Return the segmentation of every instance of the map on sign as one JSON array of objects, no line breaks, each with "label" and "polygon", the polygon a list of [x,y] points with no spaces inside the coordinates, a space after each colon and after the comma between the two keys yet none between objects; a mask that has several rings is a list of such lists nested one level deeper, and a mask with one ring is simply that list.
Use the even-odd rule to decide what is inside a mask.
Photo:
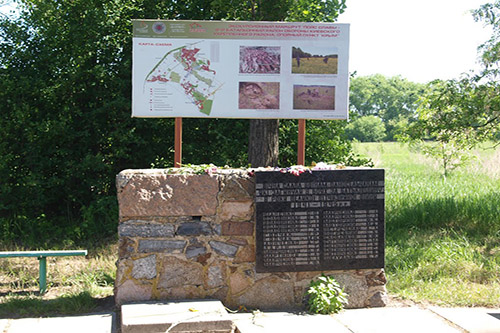
[{"label": "map on sign", "polygon": [[348,68],[349,50],[349,25],[328,23],[216,21],[144,20],[134,20],[132,46],[132,117],[245,118],[256,119],[348,119],[349,72]]},{"label": "map on sign", "polygon": [[[145,78],[144,90],[150,89],[151,91],[161,89],[166,84],[182,92],[190,102],[196,106],[200,112],[209,116],[212,108],[214,95],[223,85],[216,80],[216,71],[210,68],[210,60],[204,58],[199,55],[201,49],[196,47],[197,43],[196,43],[175,48],[167,52],[155,66],[151,70]],[[163,96],[168,100],[168,94]]]}]

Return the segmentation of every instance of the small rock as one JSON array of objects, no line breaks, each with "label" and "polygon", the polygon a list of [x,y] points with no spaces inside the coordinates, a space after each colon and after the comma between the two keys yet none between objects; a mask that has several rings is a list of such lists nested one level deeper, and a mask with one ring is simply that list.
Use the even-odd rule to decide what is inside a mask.
[{"label": "small rock", "polygon": [[254,231],[254,224],[250,222],[223,222],[222,225],[222,235],[227,236],[252,236]]},{"label": "small rock", "polygon": [[188,241],[180,240],[151,240],[145,239],[147,240],[139,240],[139,247],[138,252],[146,253],[149,252],[167,252],[182,251],[186,245]]},{"label": "small rock", "polygon": [[156,255],[150,255],[150,256],[143,258],[138,259],[134,261],[132,273],[132,277],[136,279],[151,279],[155,278],[157,273],[156,268]]},{"label": "small rock", "polygon": [[378,291],[380,292],[376,292],[369,300],[369,306],[372,307],[384,307],[387,305],[388,299],[386,293],[382,292]]},{"label": "small rock", "polygon": [[135,220],[124,222],[119,224],[118,231],[120,237],[147,237],[151,238],[158,237],[173,237],[174,233],[174,229],[173,225],[169,224],[165,224],[153,223],[147,221]]},{"label": "small rock", "polygon": [[191,258],[196,257],[201,254],[205,254],[206,252],[206,247],[197,245],[191,245],[186,248],[186,258],[190,259]]},{"label": "small rock", "polygon": [[223,255],[229,257],[233,257],[237,254],[238,247],[230,244],[218,241],[210,241],[209,244],[214,251],[221,255]]},{"label": "small rock", "polygon": [[219,287],[224,285],[224,278],[222,268],[219,266],[210,266],[208,270],[208,279],[207,283],[208,287],[213,288]]},{"label": "small rock", "polygon": [[200,235],[209,235],[213,233],[209,223],[205,222],[186,222],[181,224],[177,230],[177,235],[187,236]]}]

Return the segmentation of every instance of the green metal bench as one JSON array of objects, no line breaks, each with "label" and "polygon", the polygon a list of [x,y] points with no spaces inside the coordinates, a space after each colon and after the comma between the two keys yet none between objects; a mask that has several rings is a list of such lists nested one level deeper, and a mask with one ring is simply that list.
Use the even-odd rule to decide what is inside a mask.
[{"label": "green metal bench", "polygon": [[47,268],[46,257],[72,256],[87,256],[87,250],[68,250],[66,251],[24,251],[4,252],[0,252],[0,258],[25,257],[36,257],[39,261],[39,286],[40,294],[44,294],[47,289],[46,277],[47,273]]}]

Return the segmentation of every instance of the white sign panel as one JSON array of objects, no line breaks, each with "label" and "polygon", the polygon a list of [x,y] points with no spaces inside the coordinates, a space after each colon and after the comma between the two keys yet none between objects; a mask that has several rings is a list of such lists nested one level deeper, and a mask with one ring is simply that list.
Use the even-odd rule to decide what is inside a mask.
[{"label": "white sign panel", "polygon": [[286,118],[311,119],[348,119],[348,82],[349,24],[319,23],[199,21],[186,21],[138,20],[133,22],[133,98],[132,117],[139,117]]}]

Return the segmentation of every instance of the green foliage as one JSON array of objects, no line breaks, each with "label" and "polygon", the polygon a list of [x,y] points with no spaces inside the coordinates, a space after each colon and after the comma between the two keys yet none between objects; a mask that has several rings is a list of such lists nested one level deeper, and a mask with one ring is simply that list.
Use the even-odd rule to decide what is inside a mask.
[{"label": "green foliage", "polygon": [[401,121],[410,121],[414,118],[419,99],[426,89],[424,84],[414,83],[400,77],[401,76],[387,77],[380,74],[370,75],[371,76],[356,77],[352,78],[350,84],[350,97],[351,115],[353,119],[360,117],[371,115],[376,116],[382,119],[387,130],[386,140],[393,140],[397,132],[397,123]]},{"label": "green foliage", "polygon": [[[351,166],[355,166],[370,165],[371,160],[366,158],[362,158],[353,153],[351,144],[344,133],[344,122],[334,121],[309,120],[306,124],[306,159],[305,164],[310,165],[314,162],[330,162],[333,164],[343,164]],[[279,166],[286,166],[297,164],[297,142],[298,124],[297,120],[280,120],[280,147]]]},{"label": "green foliage", "polygon": [[[470,77],[465,77],[459,80],[453,80],[443,81],[437,80],[430,83],[428,91],[423,97],[420,105],[417,111],[418,119],[410,124],[406,130],[398,138],[403,141],[409,142],[420,146],[425,153],[441,161],[442,171],[445,176],[456,167],[469,160],[468,152],[482,142],[491,139],[497,130],[500,122],[500,94],[498,94],[498,83],[492,81],[482,82]],[[427,143],[423,141],[431,139],[434,143]]]},{"label": "green foliage", "polygon": [[362,142],[375,142],[382,141],[386,135],[386,131],[385,126],[381,119],[372,115],[357,118],[348,124],[345,129],[347,137],[352,140],[355,139]]},{"label": "green foliage", "polygon": [[[268,20],[272,21],[300,19],[333,21],[345,7],[345,1],[299,0],[259,1],[205,0],[171,1],[123,0],[111,1],[82,0],[18,0],[19,15],[0,16],[0,98],[2,102],[2,116],[0,120],[0,217],[0,240],[32,247],[47,246],[54,243],[71,245],[111,237],[116,234],[117,212],[115,175],[125,168],[147,168],[161,160],[162,166],[173,166],[173,135],[174,123],[172,119],[131,119],[131,20],[148,18],[213,20],[222,19]],[[184,119],[183,161],[188,163],[244,166],[247,162],[248,120],[218,119]],[[319,153],[315,153],[314,159],[325,160]]]},{"label": "green foliage", "polygon": [[332,314],[340,312],[348,302],[347,298],[348,296],[343,290],[335,279],[331,276],[321,275],[323,276],[318,277],[316,281],[311,281],[306,296],[308,302],[307,307],[309,312],[317,314]]},{"label": "green foliage", "polygon": [[476,21],[481,21],[492,29],[492,37],[478,48],[481,53],[481,59],[485,69],[484,74],[488,74],[499,75],[500,47],[500,0],[496,0],[492,2],[484,4],[479,8],[473,12],[473,16]]}]

